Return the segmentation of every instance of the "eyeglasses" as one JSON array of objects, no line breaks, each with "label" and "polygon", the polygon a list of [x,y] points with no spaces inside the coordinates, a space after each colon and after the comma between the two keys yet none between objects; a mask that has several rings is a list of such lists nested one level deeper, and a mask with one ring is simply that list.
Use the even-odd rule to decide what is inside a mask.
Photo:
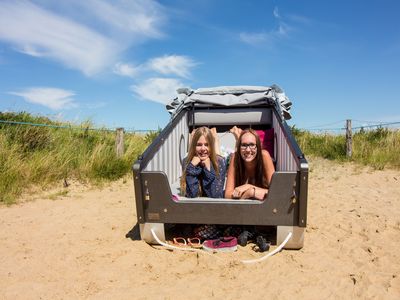
[{"label": "eyeglasses", "polygon": [[257,145],[253,143],[248,143],[250,144],[245,143],[241,143],[240,146],[241,150],[246,150],[248,146],[250,149],[251,150],[255,150],[257,147]]}]

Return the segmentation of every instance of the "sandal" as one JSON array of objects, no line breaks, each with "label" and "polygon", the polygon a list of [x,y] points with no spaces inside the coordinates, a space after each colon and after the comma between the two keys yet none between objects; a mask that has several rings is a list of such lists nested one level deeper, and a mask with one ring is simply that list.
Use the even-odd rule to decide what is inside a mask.
[{"label": "sandal", "polygon": [[187,244],[186,240],[182,237],[176,237],[172,239],[174,240],[173,241],[172,245],[179,247],[186,247],[187,245]]},{"label": "sandal", "polygon": [[193,238],[189,238],[187,239],[188,243],[188,247],[189,246],[193,248],[202,248],[202,244],[200,238],[195,237]]}]

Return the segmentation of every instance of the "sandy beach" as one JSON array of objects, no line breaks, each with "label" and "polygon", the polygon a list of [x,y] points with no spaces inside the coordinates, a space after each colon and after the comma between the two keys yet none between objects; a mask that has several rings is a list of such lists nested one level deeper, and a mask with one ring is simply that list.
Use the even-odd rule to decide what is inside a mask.
[{"label": "sandy beach", "polygon": [[257,264],[245,265],[240,260],[260,257],[265,254],[253,251],[250,245],[230,254],[221,253],[212,255],[180,251],[171,251],[159,246],[151,246],[142,241],[135,241],[125,237],[136,223],[136,215],[133,185],[131,179],[120,180],[102,188],[95,188],[73,183],[67,188],[68,193],[64,196],[62,184],[54,190],[26,196],[16,205],[0,207],[0,299],[209,299],[355,299],[400,299],[400,171],[389,170],[379,171],[347,163],[340,164],[320,159],[310,159],[308,218],[304,248],[300,250],[285,250]]}]

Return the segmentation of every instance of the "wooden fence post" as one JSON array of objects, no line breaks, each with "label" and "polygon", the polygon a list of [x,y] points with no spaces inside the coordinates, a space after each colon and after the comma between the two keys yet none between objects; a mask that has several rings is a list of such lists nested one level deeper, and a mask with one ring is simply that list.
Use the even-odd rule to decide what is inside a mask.
[{"label": "wooden fence post", "polygon": [[124,128],[117,128],[116,131],[116,154],[118,158],[122,157],[124,153]]},{"label": "wooden fence post", "polygon": [[351,120],[349,119],[347,120],[346,121],[346,155],[349,159],[352,155],[352,131]]}]

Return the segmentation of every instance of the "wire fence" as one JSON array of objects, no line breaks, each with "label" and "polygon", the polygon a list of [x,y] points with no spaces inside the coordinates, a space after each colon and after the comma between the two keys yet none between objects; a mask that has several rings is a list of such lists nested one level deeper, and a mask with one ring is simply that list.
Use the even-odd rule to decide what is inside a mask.
[{"label": "wire fence", "polygon": [[58,129],[81,130],[86,132],[91,131],[104,132],[111,133],[115,132],[115,149],[117,157],[122,157],[125,151],[124,146],[124,137],[125,133],[138,134],[145,135],[155,133],[160,130],[134,129],[125,129],[121,127],[111,128],[101,127],[103,128],[97,128],[86,125],[77,126],[75,125],[62,125],[39,123],[28,122],[5,120],[0,120],[0,124],[3,124],[13,126],[27,126],[51,128]]},{"label": "wire fence", "polygon": [[[38,123],[24,122],[18,121],[0,120],[0,124],[17,125],[33,126],[40,127],[45,127],[52,128],[65,129],[84,130],[95,131],[99,131],[114,132],[121,128],[123,127],[108,128],[104,127],[99,128],[87,126],[83,126],[65,125],[60,125],[48,124]],[[140,133],[144,134],[159,131],[159,129],[155,130],[156,129],[140,129],[126,128],[128,129],[123,128],[124,132],[131,133]]]},{"label": "wire fence", "polygon": [[[16,121],[4,120],[0,120],[0,123],[4,124],[15,125],[21,125],[43,127],[55,128],[64,129],[87,130],[92,131],[101,131],[114,132],[123,127],[119,127],[111,128],[103,127],[95,128],[97,127],[70,125],[56,125],[52,124],[36,123]],[[352,130],[356,131],[359,130],[363,130],[383,128],[387,128],[400,129],[400,121],[394,122],[384,122],[353,120],[352,121]],[[319,133],[329,132],[338,133],[347,130],[346,124],[346,120],[342,120],[334,122],[310,127],[300,128],[298,129]],[[123,128],[124,133],[134,133],[145,134],[160,131],[160,128],[156,129],[145,129]],[[345,126],[339,127],[340,126],[331,127],[329,126],[338,125],[342,124]]]},{"label": "wire fence", "polygon": [[[400,121],[392,122],[385,122],[369,121],[351,120],[353,125],[351,130],[355,131],[372,130],[382,128],[393,129],[397,130],[400,129]],[[301,130],[309,131],[319,133],[340,133],[347,130],[347,120],[343,120],[331,123],[303,128]],[[333,125],[337,125],[339,124],[344,124],[344,127],[328,127]]]},{"label": "wire fence", "polygon": [[[367,121],[353,120],[348,119],[318,126],[309,127],[301,130],[320,133],[337,133],[341,134],[345,130],[346,140],[346,155],[351,158],[352,154],[352,137],[354,133],[358,131],[371,130],[382,128],[393,128],[398,130],[400,122],[375,122],[375,123]],[[156,130],[142,129],[130,129],[132,128],[125,129],[121,127],[113,128],[105,128],[107,127],[98,128],[87,126],[80,126],[47,124],[16,121],[4,120],[0,120],[0,124],[16,125],[33,126],[54,128],[63,129],[70,129],[90,131],[116,132],[116,152],[118,157],[122,156],[124,152],[124,133],[137,133],[142,134],[155,133],[160,131],[160,129]],[[326,127],[336,125],[345,121],[345,127]],[[353,126],[352,122],[362,125]]]},{"label": "wire fence", "polygon": [[[383,129],[388,130],[399,130],[400,122],[375,122],[355,120],[346,119],[344,127],[338,127],[334,128],[330,127],[321,128],[324,126],[330,126],[338,124],[345,121],[344,120],[324,125],[311,127],[304,130],[307,131],[320,133],[327,134],[335,134],[342,135],[345,130],[346,144],[346,157],[352,157],[353,147],[352,145],[353,135],[358,132],[362,133],[364,132]],[[354,123],[359,125],[354,126]]]}]

